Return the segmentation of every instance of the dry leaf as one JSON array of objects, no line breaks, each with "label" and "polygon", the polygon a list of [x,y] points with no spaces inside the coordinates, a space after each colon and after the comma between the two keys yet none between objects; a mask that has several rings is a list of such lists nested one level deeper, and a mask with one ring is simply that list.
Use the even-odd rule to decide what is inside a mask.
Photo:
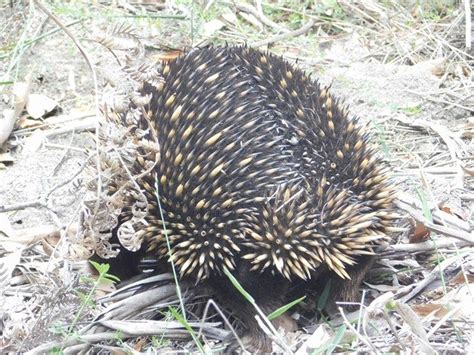
[{"label": "dry leaf", "polygon": [[410,235],[409,240],[410,243],[420,243],[424,242],[429,239],[430,233],[430,232],[428,228],[422,223],[417,221],[416,224],[415,229],[412,235]]},{"label": "dry leaf", "polygon": [[14,84],[13,88],[13,92],[15,105],[15,109],[16,115],[19,115],[23,110],[25,104],[27,103],[29,95],[30,86],[30,82],[31,78],[27,76],[27,81],[25,82],[18,82]]},{"label": "dry leaf", "polygon": [[11,133],[13,129],[16,119],[15,110],[10,109],[7,109],[3,110],[3,118],[0,119],[0,145],[1,145],[7,140]]},{"label": "dry leaf", "polygon": [[0,156],[0,162],[3,163],[13,163],[14,161],[14,160],[13,156],[9,153],[1,153]]},{"label": "dry leaf", "polygon": [[76,92],[76,84],[74,72],[72,68],[69,68],[68,75],[68,87],[72,92]]},{"label": "dry leaf", "polygon": [[324,324],[321,324],[316,330],[304,343],[296,352],[295,355],[310,354],[317,349],[322,347],[325,343],[331,339],[331,337]]},{"label": "dry leaf", "polygon": [[48,113],[54,110],[58,105],[56,101],[44,95],[40,94],[30,94],[27,102],[26,107],[28,114],[32,117],[37,119],[42,117]]},{"label": "dry leaf", "polygon": [[417,315],[410,306],[404,303],[400,302],[395,302],[394,305],[397,312],[405,322],[418,337],[421,341],[419,343],[424,354],[437,354],[437,352],[433,349],[429,343],[428,337],[426,332],[421,321]]},{"label": "dry leaf", "polygon": [[446,315],[449,311],[448,307],[446,305],[435,303],[432,303],[428,304],[423,304],[413,305],[412,308],[419,316],[423,317],[427,316],[431,314],[435,316],[437,318],[441,318]]},{"label": "dry leaf", "polygon": [[205,37],[211,37],[218,31],[225,27],[225,23],[217,19],[215,19],[208,22],[203,25],[204,31],[204,33],[203,33]]},{"label": "dry leaf", "polygon": [[27,102],[30,89],[31,79],[32,75],[30,72],[26,77],[26,82],[19,82],[15,83],[12,90],[13,94],[13,109],[7,109],[3,111],[3,119],[0,119],[0,145],[4,143],[12,132],[14,124],[16,120],[19,116],[23,110]]},{"label": "dry leaf", "polygon": [[36,152],[41,146],[44,141],[45,137],[46,137],[44,131],[37,129],[25,140],[25,145],[23,151],[23,153],[28,154]]},{"label": "dry leaf", "polygon": [[22,250],[18,250],[18,251],[11,253],[4,257],[0,258],[0,290],[4,290],[10,285],[10,281],[12,277],[13,272],[15,268],[20,261]]},{"label": "dry leaf", "polygon": [[227,9],[221,16],[223,20],[233,25],[237,25],[238,19],[235,13],[231,11],[229,10],[231,9]]},{"label": "dry leaf", "polygon": [[[60,233],[53,233],[45,236],[41,241],[41,242],[43,249],[48,256],[52,256],[55,251],[60,240]],[[55,257],[60,257],[56,250]]]},{"label": "dry leaf", "polygon": [[25,115],[21,117],[18,122],[18,125],[21,129],[30,128],[36,127],[42,124],[42,122],[38,120],[30,118],[29,119],[27,115]]}]

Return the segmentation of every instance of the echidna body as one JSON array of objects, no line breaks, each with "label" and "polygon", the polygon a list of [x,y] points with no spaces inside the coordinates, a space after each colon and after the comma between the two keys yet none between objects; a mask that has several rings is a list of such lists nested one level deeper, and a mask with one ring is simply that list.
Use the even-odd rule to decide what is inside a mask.
[{"label": "echidna body", "polygon": [[[158,163],[144,187],[152,208],[147,215],[148,225],[137,233],[160,257],[168,255],[167,236],[174,260],[181,274],[203,279],[222,272],[224,266],[232,270],[239,264],[247,262],[256,273],[268,269],[290,280],[295,278],[310,279],[312,273],[323,263],[343,278],[348,278],[345,268],[356,263],[358,255],[373,254],[373,246],[386,239],[386,231],[392,220],[392,189],[388,182],[386,167],[368,144],[368,138],[342,104],[316,82],[279,57],[244,47],[208,48],[195,50],[162,68],[163,83],[158,85],[144,85],[143,93],[151,96],[147,110],[155,129],[160,151]],[[165,217],[162,221],[160,207]]]},{"label": "echidna body", "polygon": [[[200,280],[218,278],[226,267],[242,278],[257,280],[261,277],[283,279],[290,283],[300,279],[315,283],[320,282],[322,274],[335,275],[339,280],[354,278],[338,288],[357,287],[368,266],[366,261],[359,267],[358,262],[374,252],[374,247],[388,239],[387,234],[395,216],[393,212],[393,188],[387,175],[387,168],[370,145],[366,134],[340,101],[303,72],[279,57],[246,47],[205,48],[194,50],[161,67],[162,82],[143,85],[142,94],[148,97],[140,120],[150,123],[142,138],[157,143],[154,166],[146,165],[142,156],[137,159],[135,174],[145,171],[137,181],[146,198],[147,210],[144,223],[134,226],[136,244],[145,243],[150,252],[167,261],[171,251],[172,259],[181,275]],[[273,291],[259,290],[257,282],[254,289],[268,299]],[[123,214],[123,221],[131,216],[128,212]]]}]

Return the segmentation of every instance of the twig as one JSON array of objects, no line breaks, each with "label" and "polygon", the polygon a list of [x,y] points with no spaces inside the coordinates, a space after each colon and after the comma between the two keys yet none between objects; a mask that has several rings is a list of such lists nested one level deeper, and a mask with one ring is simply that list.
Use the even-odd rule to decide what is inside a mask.
[{"label": "twig", "polygon": [[465,143],[461,140],[446,127],[434,122],[429,121],[424,119],[408,119],[402,115],[394,115],[393,118],[401,122],[406,125],[426,130],[431,130],[438,134],[445,143],[449,150],[452,159],[455,160],[458,158],[462,158],[462,156],[466,154],[467,149]]},{"label": "twig", "polygon": [[49,208],[47,203],[50,195],[55,191],[69,183],[78,176],[89,163],[89,161],[93,156],[89,156],[87,160],[81,166],[76,173],[75,173],[67,179],[59,183],[52,188],[42,196],[36,200],[14,204],[8,205],[0,205],[0,213],[19,210],[24,209],[31,207],[40,207]]},{"label": "twig", "polygon": [[465,18],[465,41],[466,47],[469,51],[471,48],[471,33],[472,25],[471,20],[472,22],[471,15],[471,5],[470,0],[464,0]]},{"label": "twig", "polygon": [[374,353],[378,353],[377,349],[374,346],[369,340],[360,333],[358,332],[347,318],[342,308],[343,307],[338,307],[338,309],[344,321],[344,324],[357,336],[359,340],[374,352]]},{"label": "twig", "polygon": [[299,36],[304,34],[307,32],[314,26],[315,22],[312,18],[307,23],[298,29],[293,31],[277,35],[274,36],[267,39],[251,43],[250,46],[255,48],[271,44],[272,43],[280,41],[287,38]]},{"label": "twig", "polygon": [[[96,124],[96,131],[95,133],[96,137],[97,165],[97,171],[100,172],[101,168],[101,163],[99,151],[100,151],[100,139],[99,135],[100,127],[100,112],[98,94],[99,93],[98,86],[97,74],[93,65],[87,53],[68,28],[52,13],[38,0],[33,0],[38,6],[47,16],[51,17],[56,24],[69,36],[81,53],[85,60],[91,71],[93,80],[94,88],[94,96],[96,116],[97,117]],[[100,173],[98,173],[97,184],[97,196],[100,196],[100,192],[102,188],[102,178]],[[98,201],[94,213],[94,214],[98,214],[99,205]]]},{"label": "twig", "polygon": [[4,110],[3,114],[4,116],[2,120],[0,120],[0,145],[2,145],[8,138],[12,132],[15,123],[18,118],[24,109],[27,102],[29,94],[31,88],[32,74],[32,70],[26,75],[24,83],[16,83],[16,87],[14,87],[12,96],[12,100],[15,106],[11,109]]},{"label": "twig", "polygon": [[[73,121],[81,121],[82,119],[86,119],[91,117],[95,117],[95,114],[87,113],[85,113],[74,117],[70,117],[63,120],[59,120],[54,122],[50,122],[46,121],[41,124],[37,125],[33,127],[20,129],[13,131],[12,135],[17,136],[22,136],[30,134],[36,130],[42,128],[53,126],[66,123]],[[75,129],[77,130],[77,125]]]},{"label": "twig", "polygon": [[85,120],[81,121],[76,124],[72,125],[68,125],[67,127],[52,129],[45,131],[44,134],[47,137],[49,137],[66,133],[75,132],[89,131],[94,129],[96,125],[96,121],[94,116],[94,118],[90,120]]},{"label": "twig", "polygon": [[256,18],[262,23],[267,26],[283,32],[288,33],[291,31],[289,30],[283,26],[277,24],[266,17],[263,12],[260,1],[257,1],[257,9],[250,5],[239,3],[241,4],[236,4],[237,11],[238,10],[247,13],[254,16]]},{"label": "twig", "polygon": [[220,316],[221,318],[230,330],[234,337],[245,354],[249,354],[249,352],[245,350],[245,347],[242,342],[236,331],[220,308],[215,302],[213,299],[209,299],[206,304],[203,314],[201,318],[201,324],[199,327],[199,331],[197,336],[198,340],[201,337],[203,328],[207,314],[211,306],[215,309]]},{"label": "twig", "polygon": [[443,273],[445,269],[455,262],[459,262],[459,257],[456,255],[447,259],[446,259],[440,263],[434,268],[431,271],[424,279],[417,283],[408,287],[412,288],[410,292],[399,299],[399,301],[404,303],[408,302],[419,294],[431,283],[440,277]]},{"label": "twig", "polygon": [[406,211],[416,220],[424,224],[426,228],[433,231],[464,241],[470,245],[474,245],[474,236],[472,235],[472,231],[469,233],[462,230],[452,228],[435,224],[424,217],[423,213],[410,206],[407,202],[403,201],[398,201],[397,203],[398,207]]},{"label": "twig", "polygon": [[455,242],[450,240],[446,240],[440,241],[432,240],[434,241],[428,241],[420,243],[401,244],[391,245],[387,249],[383,251],[383,254],[390,254],[394,252],[397,253],[406,252],[410,253],[419,252],[429,251],[446,248],[454,246],[458,248],[471,245],[471,243],[465,242]]}]

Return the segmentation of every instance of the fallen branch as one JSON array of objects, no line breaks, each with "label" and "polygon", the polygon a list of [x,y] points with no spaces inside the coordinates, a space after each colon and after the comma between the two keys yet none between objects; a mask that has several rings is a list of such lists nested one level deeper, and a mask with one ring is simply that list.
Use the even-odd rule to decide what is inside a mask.
[{"label": "fallen branch", "polygon": [[314,25],[315,21],[312,19],[300,28],[296,30],[289,32],[273,36],[264,40],[259,41],[251,43],[250,46],[255,48],[271,44],[282,40],[285,39],[302,35],[309,31]]}]

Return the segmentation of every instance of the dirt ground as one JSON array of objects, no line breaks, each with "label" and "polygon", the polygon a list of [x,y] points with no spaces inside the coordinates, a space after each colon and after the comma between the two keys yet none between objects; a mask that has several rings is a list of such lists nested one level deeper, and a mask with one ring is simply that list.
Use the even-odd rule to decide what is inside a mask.
[{"label": "dirt ground", "polygon": [[[399,277],[374,285],[369,293],[371,300],[404,286],[424,286],[411,303],[410,317],[397,305],[393,311],[397,330],[385,341],[364,335],[356,341],[340,337],[332,349],[341,352],[357,343],[362,350],[397,351],[405,349],[431,353],[461,353],[474,348],[472,340],[473,295],[452,299],[452,292],[473,292],[474,270],[472,220],[472,137],[474,121],[473,52],[465,47],[465,11],[462,3],[446,2],[445,7],[417,9],[410,1],[400,8],[392,2],[385,9],[381,2],[363,1],[357,7],[348,1],[323,1],[320,8],[310,2],[272,1],[264,6],[266,18],[246,10],[255,8],[253,3],[172,1],[157,3],[70,3],[34,5],[27,2],[0,5],[0,113],[14,106],[14,84],[31,80],[29,93],[43,95],[55,101],[54,108],[35,120],[27,109],[17,114],[14,130],[0,149],[0,297],[0,351],[16,352],[64,339],[64,332],[50,332],[57,321],[66,325],[81,306],[80,297],[70,289],[81,289],[76,265],[62,258],[59,252],[65,248],[56,236],[41,241],[41,228],[63,231],[76,223],[84,201],[83,168],[91,151],[95,150],[96,104],[119,88],[124,74],[112,52],[116,50],[121,61],[135,42],[114,32],[125,23],[140,40],[145,57],[156,61],[174,52],[205,43],[250,44],[270,39],[269,50],[286,58],[332,87],[332,92],[350,105],[350,111],[368,124],[378,145],[391,165],[405,202],[409,231],[398,242],[413,249],[401,247],[382,259],[383,267],[398,273]],[[141,341],[103,345],[102,350],[144,351],[148,348],[163,350],[172,345]],[[316,349],[328,349],[307,335],[301,335],[291,348],[295,352],[304,344]],[[97,75],[97,94],[91,69],[66,29],[84,49]],[[278,39],[273,36],[297,31],[309,21],[314,21],[310,30]],[[441,242],[437,252],[416,245],[426,245],[428,239]],[[338,337],[337,328],[319,330],[331,340]],[[42,6],[55,15],[62,26],[44,13]],[[440,277],[447,269],[452,277],[440,283]],[[81,320],[85,322],[96,312],[89,309]],[[435,278],[428,284],[422,282],[429,274]],[[449,312],[460,304],[464,310]],[[407,342],[406,348],[399,344],[400,338]],[[54,302],[54,297],[65,302],[60,305]],[[440,315],[435,304],[443,304]],[[408,252],[421,258],[407,258]],[[51,314],[43,307],[50,303]],[[57,351],[54,344],[47,351]]]}]

